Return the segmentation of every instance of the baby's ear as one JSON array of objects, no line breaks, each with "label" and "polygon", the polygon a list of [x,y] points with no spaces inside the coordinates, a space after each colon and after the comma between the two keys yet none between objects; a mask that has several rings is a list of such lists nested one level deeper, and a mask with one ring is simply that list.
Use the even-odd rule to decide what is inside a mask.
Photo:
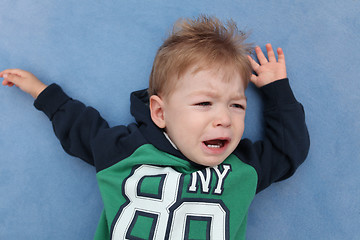
[{"label": "baby's ear", "polygon": [[165,128],[166,124],[165,125],[164,108],[164,103],[163,101],[160,97],[156,95],[152,95],[150,98],[150,108],[151,118],[154,123],[160,128]]}]

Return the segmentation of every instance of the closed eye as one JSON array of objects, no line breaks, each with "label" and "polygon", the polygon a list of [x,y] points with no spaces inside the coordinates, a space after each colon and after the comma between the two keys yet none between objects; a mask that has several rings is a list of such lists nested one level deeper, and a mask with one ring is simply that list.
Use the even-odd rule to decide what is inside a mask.
[{"label": "closed eye", "polygon": [[211,102],[201,102],[194,105],[198,106],[211,106]]},{"label": "closed eye", "polygon": [[231,106],[235,108],[242,109],[244,109],[245,111],[246,107],[244,105],[238,104],[232,104]]}]

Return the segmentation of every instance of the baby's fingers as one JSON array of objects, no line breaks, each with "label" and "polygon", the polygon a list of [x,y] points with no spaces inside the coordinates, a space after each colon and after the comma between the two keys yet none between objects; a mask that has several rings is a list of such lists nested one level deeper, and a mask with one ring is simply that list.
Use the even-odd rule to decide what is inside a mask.
[{"label": "baby's fingers", "polygon": [[0,73],[0,77],[4,77],[5,74],[14,74],[20,76],[24,75],[25,73],[26,75],[26,71],[19,69],[7,69],[1,72]]},{"label": "baby's fingers", "polygon": [[21,81],[21,77],[17,75],[13,74],[4,73],[2,76],[4,78],[3,85],[13,86],[14,85],[18,85],[20,82]]},{"label": "baby's fingers", "polygon": [[264,54],[259,46],[256,46],[255,48],[255,52],[259,61],[260,64],[262,65],[268,62],[268,61]]},{"label": "baby's fingers", "polygon": [[281,63],[285,63],[285,56],[283,50],[280,48],[277,49],[278,57],[278,62]]},{"label": "baby's fingers", "polygon": [[272,46],[269,42],[268,44],[266,44],[267,55],[268,55],[269,62],[276,62],[276,59],[275,54],[273,50]]},{"label": "baby's fingers", "polygon": [[256,73],[257,71],[260,66],[252,57],[248,55],[248,58],[250,62],[252,68]]},{"label": "baby's fingers", "polygon": [[2,83],[2,85],[12,87],[14,84],[6,80],[3,80]]}]

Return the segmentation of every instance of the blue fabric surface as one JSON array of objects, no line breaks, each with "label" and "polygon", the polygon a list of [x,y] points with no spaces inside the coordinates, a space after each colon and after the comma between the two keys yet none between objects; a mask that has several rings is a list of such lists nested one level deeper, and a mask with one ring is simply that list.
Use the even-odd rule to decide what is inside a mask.
[{"label": "blue fabric surface", "polygon": [[[323,0],[241,1],[219,0],[209,1],[199,0],[167,1],[163,0],[147,1],[81,0],[46,1],[2,0],[0,4],[0,69],[21,68],[30,71],[47,84],[58,82],[68,94],[98,109],[111,125],[126,124],[132,121],[129,111],[129,95],[131,91],[146,87],[154,56],[174,21],[180,17],[191,17],[203,13],[216,16],[222,19],[233,18],[238,24],[238,28],[252,31],[249,41],[264,47],[267,42],[284,49],[289,77],[295,96],[304,104],[311,141],[311,149],[307,160],[292,178],[274,185],[257,195],[250,209],[247,239],[358,239],[360,235],[360,140],[360,85],[359,74],[360,2],[356,0],[334,1]],[[15,88],[0,87],[0,239],[92,239],[102,208],[102,204],[93,168],[80,160],[69,156],[64,152],[54,135],[49,121],[45,115],[35,110],[32,98]],[[259,92],[251,85],[247,91],[248,103],[245,136],[255,140],[261,138],[262,132],[261,102]]]}]

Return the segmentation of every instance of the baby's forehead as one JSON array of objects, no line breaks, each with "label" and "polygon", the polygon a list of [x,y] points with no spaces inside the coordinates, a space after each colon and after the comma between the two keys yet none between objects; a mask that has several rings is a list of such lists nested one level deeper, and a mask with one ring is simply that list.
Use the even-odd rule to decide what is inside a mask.
[{"label": "baby's forehead", "polygon": [[168,79],[165,84],[161,95],[165,97],[171,95],[177,88],[183,84],[187,84],[189,82],[184,79],[195,81],[198,79],[197,77],[205,72],[209,72],[214,75],[220,75],[219,80],[225,82],[231,82],[233,78],[242,82],[245,90],[248,82],[247,79],[243,79],[244,74],[241,72],[240,68],[236,67],[235,64],[224,64],[216,62],[217,63],[206,61],[200,61],[191,65],[190,64],[185,68],[181,68],[174,71],[169,75]]},{"label": "baby's forehead", "polygon": [[226,91],[232,92],[232,90],[237,90],[243,95],[246,85],[244,82],[240,73],[232,68],[223,67],[219,66],[204,67],[196,65],[186,70],[182,75],[174,76],[172,80],[173,82],[168,92],[169,95],[178,91],[184,92],[184,91],[193,93],[196,92],[206,92],[208,95],[212,92],[218,92],[219,88],[224,89],[222,88],[229,89]]},{"label": "baby's forehead", "polygon": [[236,79],[236,81],[241,81],[245,83],[246,81],[242,78],[243,75],[239,69],[234,66],[228,65],[214,64],[210,65],[202,64],[197,64],[190,67],[181,73],[174,77],[173,81],[175,81],[177,85],[183,83],[185,79],[190,79],[191,81],[202,80],[205,78],[210,78],[214,77],[220,81],[228,83]]}]

